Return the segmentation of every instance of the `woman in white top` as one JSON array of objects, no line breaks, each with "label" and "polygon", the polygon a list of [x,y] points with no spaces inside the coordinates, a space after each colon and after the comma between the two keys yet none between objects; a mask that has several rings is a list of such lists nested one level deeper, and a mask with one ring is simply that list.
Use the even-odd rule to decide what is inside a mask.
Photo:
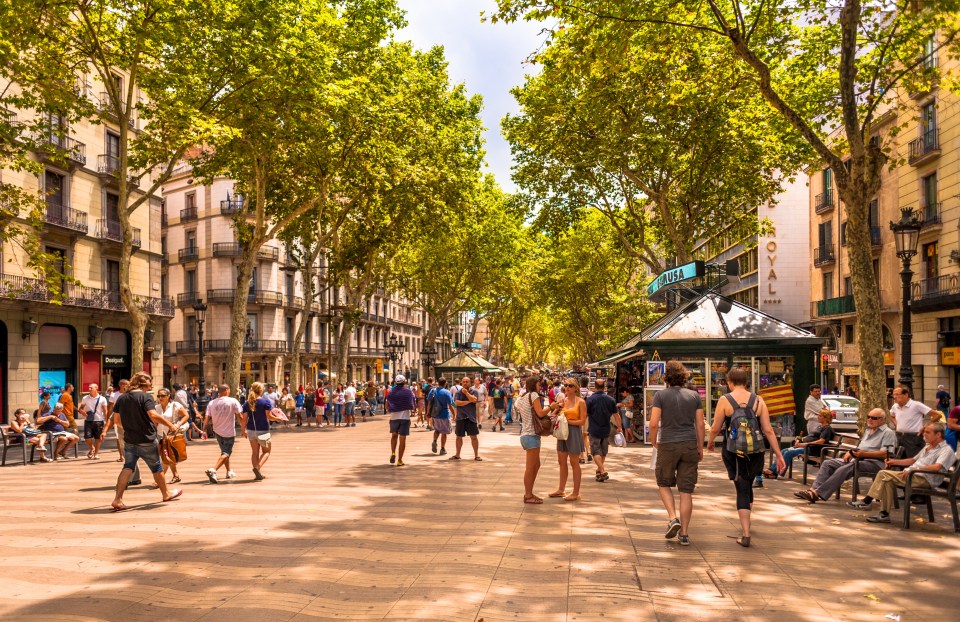
[{"label": "woman in white top", "polygon": [[[163,417],[172,423],[174,430],[181,430],[189,426],[189,414],[182,404],[171,399],[169,389],[163,388],[156,393],[159,401],[159,409]],[[176,462],[171,462],[163,461],[164,473],[169,468],[173,476],[169,483],[177,483],[181,481],[177,469]],[[167,432],[162,433],[158,430],[158,438],[162,438]]]},{"label": "woman in white top", "polygon": [[536,432],[534,425],[534,417],[540,417],[548,413],[549,409],[543,406],[542,399],[537,390],[538,378],[534,376],[527,379],[525,386],[525,392],[514,402],[514,409],[519,415],[521,423],[520,441],[522,447],[525,451],[526,461],[524,476],[524,503],[535,504],[542,504],[544,500],[534,494],[533,489],[540,466],[540,456],[541,438]]}]

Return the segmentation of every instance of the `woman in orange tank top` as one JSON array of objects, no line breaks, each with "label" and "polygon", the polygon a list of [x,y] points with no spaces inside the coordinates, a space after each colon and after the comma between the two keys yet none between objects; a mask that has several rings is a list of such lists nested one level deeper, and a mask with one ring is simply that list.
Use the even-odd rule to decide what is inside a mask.
[{"label": "woman in orange tank top", "polygon": [[[580,396],[580,386],[574,378],[566,378],[563,383],[564,397],[554,402],[550,407],[555,411],[561,411],[566,418],[569,428],[569,434],[566,441],[558,440],[557,446],[560,477],[558,489],[548,496],[552,497],[563,497],[565,501],[580,501],[581,468],[579,462],[579,458],[584,449],[582,426],[586,423],[586,407],[585,402]],[[573,476],[573,490],[571,494],[565,496],[565,487],[568,475],[568,463]]]}]

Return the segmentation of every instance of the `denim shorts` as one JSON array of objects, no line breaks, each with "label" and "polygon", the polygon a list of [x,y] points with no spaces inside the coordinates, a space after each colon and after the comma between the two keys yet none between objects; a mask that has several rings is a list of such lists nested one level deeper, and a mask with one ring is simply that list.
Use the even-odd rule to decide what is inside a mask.
[{"label": "denim shorts", "polygon": [[524,435],[520,437],[521,445],[524,450],[528,450],[542,447],[541,446],[541,438],[536,435]]},{"label": "denim shorts", "polygon": [[230,456],[232,452],[235,441],[235,437],[233,436],[226,437],[215,434],[216,439],[218,443],[222,456]]},{"label": "denim shorts", "polygon": [[353,416],[355,409],[355,402],[346,402],[344,406],[344,414],[348,416]]},{"label": "denim shorts", "polygon": [[161,473],[163,469],[158,448],[158,442],[142,444],[124,443],[124,469],[134,470],[137,465],[137,459],[142,458],[152,473]]}]

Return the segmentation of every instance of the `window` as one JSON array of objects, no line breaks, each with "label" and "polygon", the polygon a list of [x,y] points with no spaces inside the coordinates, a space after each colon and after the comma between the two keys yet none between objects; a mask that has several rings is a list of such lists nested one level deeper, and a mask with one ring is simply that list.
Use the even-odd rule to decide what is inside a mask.
[{"label": "window", "polygon": [[[49,277],[65,276],[66,262],[66,251],[61,248],[48,246],[44,248],[44,252],[55,257],[46,269]],[[66,284],[61,281],[60,286],[62,292]]]},{"label": "window", "polygon": [[921,196],[922,206],[924,209],[931,208],[938,203],[938,192],[937,173],[935,172],[926,176],[921,179]]},{"label": "window", "polygon": [[738,256],[737,260],[739,264],[739,272],[741,276],[747,275],[758,270],[758,250],[755,248]]},{"label": "window", "polygon": [[167,248],[166,237],[161,237],[161,253],[165,256],[167,252]]},{"label": "window", "polygon": [[844,326],[844,345],[850,345],[854,343],[855,330],[853,324],[848,324]]},{"label": "window", "polygon": [[872,199],[869,205],[869,225],[871,229],[880,227],[879,214],[879,204],[878,199]]},{"label": "window", "polygon": [[256,341],[258,338],[258,316],[255,314],[248,314],[248,322],[245,336],[245,340],[248,342]]},{"label": "window", "polygon": [[184,333],[184,340],[190,342],[196,342],[197,330],[196,317],[191,315],[184,318],[185,322]]},{"label": "window", "polygon": [[825,272],[822,276],[822,299],[826,300],[834,297],[833,282],[833,272]]},{"label": "window", "polygon": [[197,293],[197,275],[195,270],[189,270],[185,272],[185,281],[184,286],[185,292],[190,293]]},{"label": "window", "polygon": [[929,279],[935,279],[939,274],[939,263],[938,242],[932,242],[934,243],[924,244],[922,257],[924,278]]},{"label": "window", "polygon": [[846,234],[847,226],[847,222],[845,221],[840,224],[840,245],[844,247],[847,243]]},{"label": "window", "polygon": [[119,274],[120,270],[120,265],[118,261],[106,260],[105,283],[105,288],[109,293],[111,302],[120,302],[120,278]]},{"label": "window", "polygon": [[105,148],[107,157],[119,158],[120,154],[120,136],[107,130],[105,138]]},{"label": "window", "polygon": [[937,67],[937,47],[935,35],[930,35],[924,42],[923,48],[922,65],[924,69],[932,69]]},{"label": "window", "polygon": [[105,196],[104,212],[107,220],[114,222],[119,222],[119,196],[111,193],[106,193]]},{"label": "window", "polygon": [[819,247],[825,249],[833,247],[832,234],[832,222],[828,221],[818,224],[818,237]]},{"label": "window", "polygon": [[187,210],[191,210],[195,211],[197,206],[196,201],[196,193],[192,192],[185,195],[185,207]]},{"label": "window", "polygon": [[922,106],[920,112],[920,131],[924,144],[927,149],[931,149],[935,148],[934,140],[937,128],[936,107],[935,102],[931,102]]},{"label": "window", "polygon": [[850,276],[846,276],[843,280],[844,296],[849,296],[853,295],[852,280]]},{"label": "window", "polygon": [[874,278],[879,290],[880,276],[880,263],[879,259],[874,259],[872,264],[873,268]]},{"label": "window", "polygon": [[47,170],[44,175],[44,191],[48,214],[52,210],[59,213],[62,217],[63,208],[67,206],[65,187],[65,177],[57,173]]},{"label": "window", "polygon": [[197,249],[196,230],[189,230],[185,232],[185,244],[187,248],[192,249]]},{"label": "window", "polygon": [[895,347],[893,333],[886,324],[882,324],[882,348],[885,350],[894,350]]}]

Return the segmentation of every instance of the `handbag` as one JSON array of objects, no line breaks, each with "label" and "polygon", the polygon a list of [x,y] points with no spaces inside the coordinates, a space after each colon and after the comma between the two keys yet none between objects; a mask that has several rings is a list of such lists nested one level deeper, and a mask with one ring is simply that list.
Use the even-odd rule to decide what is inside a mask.
[{"label": "handbag", "polygon": [[623,433],[619,432],[614,436],[614,445],[617,447],[624,447],[626,444],[625,438]]},{"label": "handbag", "polygon": [[566,441],[569,437],[569,428],[566,417],[561,413],[557,415],[556,421],[553,427],[553,436],[559,440]]},{"label": "handbag", "polygon": [[530,406],[530,412],[533,422],[533,427],[536,434],[541,437],[551,435],[553,432],[554,423],[548,413],[538,417],[532,405],[532,395],[528,395],[528,403]]},{"label": "handbag", "polygon": [[172,434],[163,437],[161,440],[161,452],[168,464],[174,464],[182,462],[187,459],[186,441],[182,434]]}]

